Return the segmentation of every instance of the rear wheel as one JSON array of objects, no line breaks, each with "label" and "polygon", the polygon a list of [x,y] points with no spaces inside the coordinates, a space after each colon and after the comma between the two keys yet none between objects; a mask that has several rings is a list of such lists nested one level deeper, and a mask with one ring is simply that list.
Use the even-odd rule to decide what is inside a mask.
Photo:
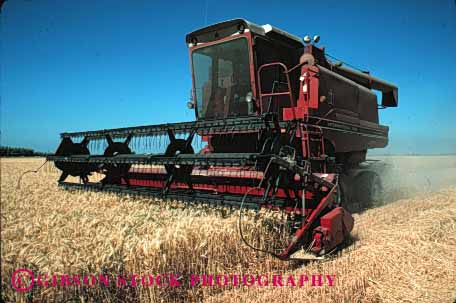
[{"label": "rear wheel", "polygon": [[355,196],[355,200],[359,205],[361,209],[369,208],[381,205],[383,200],[383,193],[384,195],[383,186],[381,180],[377,173],[373,172],[364,172],[355,178],[355,183],[356,189]]},{"label": "rear wheel", "polygon": [[350,187],[350,180],[346,180],[342,175],[338,175],[340,176],[338,183],[338,188],[336,197],[336,201],[339,206],[341,206],[351,213],[359,212],[360,208],[357,201],[353,199],[353,187]]}]

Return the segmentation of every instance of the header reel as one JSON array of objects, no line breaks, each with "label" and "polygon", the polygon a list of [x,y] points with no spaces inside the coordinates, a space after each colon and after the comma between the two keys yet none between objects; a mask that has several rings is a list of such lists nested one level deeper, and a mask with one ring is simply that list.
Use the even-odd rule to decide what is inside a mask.
[{"label": "header reel", "polygon": [[[347,221],[345,235],[351,230],[350,221],[337,203],[335,197],[337,190],[337,176],[333,174],[319,175],[312,171],[310,161],[304,160],[296,148],[296,130],[301,126],[293,122],[281,123],[269,116],[257,120],[249,119],[237,122],[235,126],[227,126],[239,130],[250,129],[246,133],[254,142],[244,142],[261,147],[257,152],[221,153],[202,152],[195,154],[194,149],[195,138],[201,139],[201,134],[214,137],[221,135],[218,144],[230,144],[230,136],[226,136],[226,126],[222,129],[222,121],[211,121],[219,126],[219,129],[199,128],[189,124],[184,138],[176,138],[176,133],[182,133],[181,125],[168,124],[166,131],[153,135],[165,137],[169,140],[164,153],[136,153],[130,145],[134,138],[143,139],[148,138],[137,133],[135,128],[131,128],[124,139],[114,141],[113,136],[117,130],[104,130],[99,137],[92,136],[92,140],[105,140],[107,145],[102,154],[91,155],[89,147],[90,136],[86,133],[80,143],[74,143],[69,135],[65,135],[55,155],[47,157],[63,172],[58,183],[66,188],[75,188],[100,191],[108,191],[174,198],[235,206],[243,209],[247,208],[270,212],[283,212],[286,216],[285,223],[292,237],[280,251],[266,251],[285,261],[303,247],[307,247],[315,254],[330,250],[336,246],[332,238],[330,225]],[[321,226],[319,222],[327,213],[332,213],[328,227]],[[81,183],[64,182],[68,175],[80,177]],[[103,174],[101,181],[95,182],[88,177],[94,173]],[[135,142],[137,146],[149,146]]]}]

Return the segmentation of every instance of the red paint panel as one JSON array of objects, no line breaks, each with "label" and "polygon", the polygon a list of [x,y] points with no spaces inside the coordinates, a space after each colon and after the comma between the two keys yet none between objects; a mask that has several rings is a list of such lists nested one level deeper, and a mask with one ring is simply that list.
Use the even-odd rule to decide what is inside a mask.
[{"label": "red paint panel", "polygon": [[[307,113],[309,108],[318,109],[319,102],[319,98],[318,87],[319,89],[318,68],[315,66],[303,66],[301,69],[301,75],[302,79],[299,86],[299,92],[298,107],[303,108],[305,113]],[[307,89],[303,89],[304,86]]]},{"label": "red paint panel", "polygon": [[[258,184],[263,176],[262,172],[254,171],[246,171],[241,168],[234,168],[215,169],[203,170],[195,169],[192,174],[195,176],[218,177],[222,177],[226,179],[232,179],[234,184],[237,180],[248,179],[257,180]],[[129,172],[141,175],[141,178],[133,178],[129,179],[130,185],[158,188],[163,188],[166,181],[160,180],[160,176],[165,174],[164,168],[156,168],[133,169]],[[262,196],[264,192],[264,189],[259,189],[249,186],[218,184],[193,184],[193,189],[198,190],[211,191],[215,193],[225,193],[242,195],[250,190],[249,194],[253,196]],[[188,189],[187,183],[181,182],[174,182],[170,187],[171,189],[175,188],[182,189]],[[286,196],[284,189],[278,189],[276,196],[280,198],[285,198]],[[312,199],[314,195],[310,192],[306,192],[306,199]],[[302,195],[302,191],[298,191],[298,195]],[[297,176],[294,181],[300,181]],[[294,194],[290,193],[291,197],[294,198]],[[126,184],[124,180],[122,184]]]},{"label": "red paint panel", "polygon": [[304,119],[304,118],[308,113],[304,107],[295,107],[293,111],[293,108],[283,108],[283,119],[284,121],[288,121],[296,119]]},{"label": "red paint panel", "polygon": [[341,207],[337,207],[326,214],[320,218],[320,222],[321,226],[317,228],[317,232],[324,231],[325,235],[323,243],[326,250],[329,250],[340,244],[349,233],[352,230],[354,221],[352,216],[346,210]]},{"label": "red paint panel", "polygon": [[309,68],[309,75],[310,73],[309,82],[309,108],[316,109],[318,109],[319,101],[319,80],[317,76],[318,72],[318,68],[315,66],[313,66]]}]

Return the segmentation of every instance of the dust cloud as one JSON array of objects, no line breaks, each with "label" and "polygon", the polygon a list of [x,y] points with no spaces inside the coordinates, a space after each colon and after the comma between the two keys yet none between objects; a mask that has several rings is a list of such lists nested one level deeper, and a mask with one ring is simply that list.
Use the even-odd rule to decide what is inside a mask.
[{"label": "dust cloud", "polygon": [[385,192],[385,202],[393,202],[399,199],[406,198],[411,198],[420,194],[433,192],[453,186],[456,186],[456,154],[449,156],[372,156],[368,159],[379,160],[386,164],[386,168],[381,175]]}]

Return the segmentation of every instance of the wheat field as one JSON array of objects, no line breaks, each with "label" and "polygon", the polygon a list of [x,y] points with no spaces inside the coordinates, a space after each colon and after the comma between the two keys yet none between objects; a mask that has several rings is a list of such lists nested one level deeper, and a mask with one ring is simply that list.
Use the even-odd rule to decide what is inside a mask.
[{"label": "wheat field", "polygon": [[[45,167],[37,173],[24,175],[19,188],[17,182],[22,172],[37,168],[45,160],[38,158],[21,158],[1,159],[1,274],[2,300],[7,302],[279,302],[453,302],[456,298],[456,183],[454,171],[448,171],[448,167],[456,169],[455,157],[433,160],[429,158],[414,165],[411,158],[399,160],[410,172],[414,169],[426,171],[440,162],[446,175],[441,182],[426,182],[427,187],[414,180],[414,186],[390,182],[401,187],[391,189],[390,203],[355,215],[355,227],[352,233],[352,243],[336,255],[325,260],[312,263],[283,262],[249,249],[241,241],[238,234],[238,214],[236,210],[183,204],[179,202],[102,193],[66,191],[57,187],[58,172]],[[180,287],[114,287],[77,285],[33,288],[27,292],[18,292],[12,286],[13,272],[19,268],[27,268],[36,272],[56,275],[102,273],[112,276],[134,273],[140,275],[170,273],[184,277]],[[334,285],[313,286],[308,283],[302,286],[228,286],[206,287],[200,284],[191,286],[186,279],[190,275],[234,275],[238,274],[298,276],[327,275],[335,276]],[[258,246],[271,246],[283,240],[260,232],[263,228],[262,221],[248,218],[244,222],[247,237]],[[406,175],[400,174],[403,182]]]}]

